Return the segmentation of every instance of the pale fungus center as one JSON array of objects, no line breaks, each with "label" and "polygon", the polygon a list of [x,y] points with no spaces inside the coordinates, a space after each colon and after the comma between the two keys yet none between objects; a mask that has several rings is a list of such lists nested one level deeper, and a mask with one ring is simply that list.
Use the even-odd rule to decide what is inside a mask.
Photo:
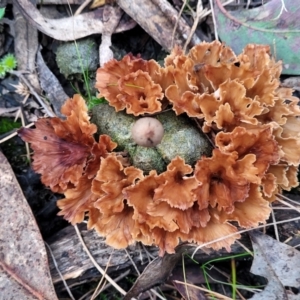
[{"label": "pale fungus center", "polygon": [[159,144],[160,143],[162,139],[164,134],[164,130],[162,125],[161,122],[154,118],[150,117],[143,117],[136,121],[133,126],[131,130],[131,136],[135,143],[141,146],[146,147],[153,147]]}]

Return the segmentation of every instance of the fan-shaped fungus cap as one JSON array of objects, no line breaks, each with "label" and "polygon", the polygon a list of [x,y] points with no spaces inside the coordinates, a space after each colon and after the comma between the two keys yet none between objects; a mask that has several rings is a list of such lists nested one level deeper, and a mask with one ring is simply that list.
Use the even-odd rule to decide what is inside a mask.
[{"label": "fan-shaped fungus cap", "polygon": [[162,125],[161,122],[154,118],[150,117],[143,117],[136,121],[131,130],[131,136],[132,138],[138,145],[146,147],[153,147],[159,144],[163,138],[164,130]]}]

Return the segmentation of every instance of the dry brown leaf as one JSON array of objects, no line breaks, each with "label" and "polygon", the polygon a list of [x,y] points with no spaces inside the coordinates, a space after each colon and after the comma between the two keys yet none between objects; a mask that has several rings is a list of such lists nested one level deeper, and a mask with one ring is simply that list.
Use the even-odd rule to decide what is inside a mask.
[{"label": "dry brown leaf", "polygon": [[263,234],[258,231],[249,232],[251,238],[254,252],[254,260],[250,271],[255,274],[262,276],[268,279],[268,283],[263,292],[257,294],[252,297],[251,300],[267,299],[275,299],[274,296],[279,300],[294,300],[299,299],[299,295],[290,294],[286,291],[285,286],[299,288],[300,278],[300,252],[288,245],[279,242],[268,236]]},{"label": "dry brown leaf", "polygon": [[20,299],[24,300],[31,299],[46,299],[53,300],[57,299],[52,283],[48,265],[47,256],[43,241],[36,223],[35,219],[10,166],[4,155],[0,151],[0,216],[1,220],[0,235],[1,244],[0,249],[0,283],[1,299]]}]

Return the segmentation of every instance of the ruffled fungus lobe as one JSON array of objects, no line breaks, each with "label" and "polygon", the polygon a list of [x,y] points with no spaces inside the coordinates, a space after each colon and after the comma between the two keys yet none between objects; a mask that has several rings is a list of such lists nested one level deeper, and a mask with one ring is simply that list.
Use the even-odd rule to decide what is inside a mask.
[{"label": "ruffled fungus lobe", "polygon": [[196,179],[192,176],[193,177],[184,176],[193,172],[193,168],[191,166],[184,164],[184,160],[179,157],[177,157],[171,161],[167,168],[167,172],[162,173],[159,177],[159,181],[161,185],[155,191],[153,199],[155,201],[165,201],[172,207],[181,208],[179,209],[185,210],[193,205],[196,199],[196,197],[192,192],[199,184]]},{"label": "ruffled fungus lobe", "polygon": [[[83,98],[77,95],[67,101],[62,110],[67,117],[66,122],[55,118],[41,119],[36,122],[36,130],[20,129],[20,136],[30,143],[34,151],[34,169],[42,175],[42,181],[54,191],[65,192],[65,198],[57,202],[63,216],[73,224],[81,221],[88,216],[88,228],[95,228],[108,244],[119,249],[139,241],[147,245],[158,245],[160,254],[175,252],[175,248],[182,240],[199,244],[208,243],[215,250],[225,247],[229,251],[232,243],[239,237],[237,226],[228,222],[235,221],[242,227],[254,227],[266,221],[270,213],[269,202],[276,200],[276,194],[298,185],[297,174],[300,157],[300,117],[299,99],[293,96],[292,90],[279,87],[281,67],[281,62],[277,62],[271,57],[269,46],[249,44],[239,56],[222,43],[216,41],[211,43],[202,43],[192,48],[187,55],[177,46],[165,60],[165,67],[160,67],[154,60],[146,61],[128,54],[120,61],[112,60],[97,71],[97,87],[101,96],[106,98],[115,111],[125,110],[131,117],[162,112],[166,108],[172,108],[178,116],[185,113],[195,121],[197,129],[206,132],[214,149],[212,153],[198,154],[194,160],[188,164],[182,154],[176,154],[166,161],[167,170],[151,170],[146,175],[138,168],[126,165],[119,152],[112,152],[117,145],[109,137],[102,135],[97,143],[92,135],[97,131],[95,125],[90,124]],[[136,143],[146,147],[157,145],[146,150],[157,150],[165,161],[166,157],[160,149],[168,135],[165,122],[165,137],[159,145],[164,131],[161,131],[157,140],[152,139],[157,128],[149,129],[149,117],[139,119],[132,129],[132,136]],[[147,126],[141,135],[139,123],[145,121]],[[221,236],[225,239],[216,242]],[[131,144],[129,132],[128,139]]]},{"label": "ruffled fungus lobe", "polygon": [[161,67],[156,62],[152,60],[148,62],[140,58],[135,57],[131,55],[127,55],[119,62],[113,60],[107,63],[100,69],[98,69],[96,78],[97,80],[95,87],[99,89],[101,96],[106,98],[111,106],[115,107],[117,112],[126,108],[127,113],[131,113],[137,116],[146,113],[154,113],[161,110],[161,101],[164,95],[161,86],[155,83],[153,79],[159,80],[159,76]]},{"label": "ruffled fungus lobe", "polygon": [[163,137],[164,133],[164,129],[161,123],[161,122],[154,118],[149,117],[145,117],[136,121],[131,130],[131,134],[132,138],[138,145],[146,147],[153,147],[159,144],[161,141]]}]

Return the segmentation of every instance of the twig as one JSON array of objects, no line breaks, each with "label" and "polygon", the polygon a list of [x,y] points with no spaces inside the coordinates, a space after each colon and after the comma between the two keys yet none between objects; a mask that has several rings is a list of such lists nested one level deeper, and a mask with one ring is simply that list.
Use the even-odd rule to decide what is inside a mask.
[{"label": "twig", "polygon": [[[0,144],[8,140],[17,135],[18,135],[17,131],[14,132],[8,136],[0,140]],[[34,123],[31,123],[25,126],[23,127],[27,128],[31,128],[30,127],[34,126]]]},{"label": "twig", "polygon": [[194,22],[189,35],[187,39],[183,48],[183,51],[186,52],[187,47],[189,44],[195,32],[199,22],[201,15],[202,17],[203,11],[203,7],[202,0],[198,0],[196,14],[196,18],[195,16]]},{"label": "twig", "polygon": [[[106,281],[104,281],[104,276],[102,276],[101,279],[98,284],[92,296],[91,295],[91,300],[94,300],[97,296],[103,289],[105,285]],[[105,271],[105,274],[107,274],[107,271],[113,254],[114,250],[110,253],[110,256],[108,260],[104,271]],[[100,289],[100,287],[102,284],[103,282],[103,285]]]},{"label": "twig", "polygon": [[[280,199],[277,195],[276,200],[279,202],[294,210],[298,212],[300,212],[300,208],[298,206],[298,208],[281,199]],[[299,206],[299,203],[296,202],[291,199],[288,198],[283,195],[279,195],[283,198],[294,203]]]},{"label": "twig", "polygon": [[[30,155],[30,153],[29,144],[26,142],[25,142],[25,146],[26,150],[27,158],[31,165]],[[21,122],[23,127],[26,125],[25,122],[25,120],[22,108],[22,106],[19,111],[20,111]]]},{"label": "twig", "polygon": [[[115,282],[117,282],[124,278],[125,277],[130,274],[131,270],[128,270],[124,272],[119,276],[114,279]],[[91,291],[88,291],[88,292],[81,296],[78,300],[82,300],[87,299],[88,295],[91,294]],[[104,291],[112,285],[109,283],[102,289],[102,293]]]},{"label": "twig", "polygon": [[236,243],[240,245],[244,250],[252,256],[253,256],[253,254],[251,250],[242,243],[241,242],[237,240]]},{"label": "twig", "polygon": [[176,22],[174,26],[174,27],[172,35],[171,44],[171,48],[175,47],[174,46],[174,43],[175,35],[178,25],[180,19],[185,6],[186,6],[186,4],[188,0],[184,0],[181,8],[177,17]]},{"label": "twig", "polygon": [[44,241],[46,247],[47,247],[52,258],[52,260],[57,271],[67,291],[69,295],[72,300],[76,300],[75,299],[67,284],[60,271],[55,258],[53,254],[52,250],[48,244]]},{"label": "twig", "polygon": [[219,298],[217,299],[232,300],[232,298],[227,297],[218,293],[212,291],[204,288],[202,288],[198,286],[184,282],[176,280],[172,281],[175,283],[180,284],[194,288],[205,292],[211,295],[217,296]]},{"label": "twig", "polygon": [[[14,120],[16,122],[20,115],[22,111],[22,107],[20,107],[17,112]],[[24,106],[26,103],[30,95],[31,94],[27,94],[24,98],[22,102],[22,106]]]},{"label": "twig", "polygon": [[112,278],[106,274],[104,270],[100,267],[91,254],[84,241],[76,224],[74,227],[80,241],[84,249],[94,265],[100,273],[104,276],[106,280],[112,284],[122,295],[126,295],[126,291],[123,290],[120,286],[116,284]]},{"label": "twig", "polygon": [[273,208],[272,207],[271,214],[272,218],[274,222],[274,230],[275,236],[278,242],[279,240],[280,242],[279,235],[279,234],[276,220]]},{"label": "twig", "polygon": [[215,15],[214,13],[213,2],[214,1],[210,0],[210,4],[211,8],[212,16],[214,27],[215,40],[219,40],[217,27]]},{"label": "twig", "polygon": [[[85,0],[79,7],[74,14],[74,16],[76,16],[80,14],[87,5],[89,5],[89,3],[93,0]],[[70,5],[69,3],[68,1],[68,5]]]}]

